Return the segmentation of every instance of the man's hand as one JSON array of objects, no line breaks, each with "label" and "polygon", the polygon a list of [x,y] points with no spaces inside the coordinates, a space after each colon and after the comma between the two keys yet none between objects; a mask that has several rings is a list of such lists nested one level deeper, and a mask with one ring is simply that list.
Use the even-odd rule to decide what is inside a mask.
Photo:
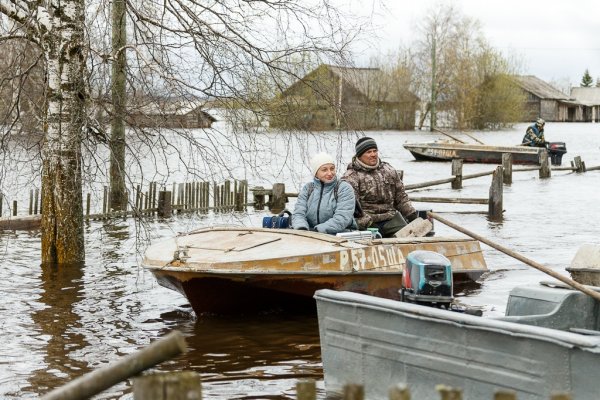
[{"label": "man's hand", "polygon": [[405,217],[407,221],[409,223],[415,220],[418,216],[418,212],[416,211],[410,214]]},{"label": "man's hand", "polygon": [[367,214],[365,214],[361,217],[356,219],[359,229],[365,229],[369,227],[371,225],[372,221],[371,216]]}]

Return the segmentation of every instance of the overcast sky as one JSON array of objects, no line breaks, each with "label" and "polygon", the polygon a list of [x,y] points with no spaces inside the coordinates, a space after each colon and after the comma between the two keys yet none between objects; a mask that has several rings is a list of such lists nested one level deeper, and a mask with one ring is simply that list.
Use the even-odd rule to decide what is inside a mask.
[{"label": "overcast sky", "polygon": [[[595,82],[600,76],[600,1],[594,0],[546,1],[540,0],[452,0],[452,2],[463,14],[479,21],[484,35],[492,46],[506,54],[515,55],[522,60],[524,73],[534,75],[546,81],[568,81],[574,86],[579,86],[585,70],[588,69]],[[425,16],[427,11],[441,2],[435,0],[375,0],[375,6],[362,12],[373,14],[373,22],[376,26],[379,38],[369,47],[360,51],[359,62],[365,63],[369,54],[378,50],[384,53],[398,48],[400,43],[407,45],[412,41],[416,23]]]}]

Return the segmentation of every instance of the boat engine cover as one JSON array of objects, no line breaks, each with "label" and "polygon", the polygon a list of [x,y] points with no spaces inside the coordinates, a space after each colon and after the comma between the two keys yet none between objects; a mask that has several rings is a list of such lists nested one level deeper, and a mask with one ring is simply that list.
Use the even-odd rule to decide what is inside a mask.
[{"label": "boat engine cover", "polygon": [[411,252],[407,256],[402,278],[401,299],[405,301],[439,306],[443,305],[448,306],[453,300],[453,280],[452,275],[451,262],[443,255],[432,251],[419,250]]}]

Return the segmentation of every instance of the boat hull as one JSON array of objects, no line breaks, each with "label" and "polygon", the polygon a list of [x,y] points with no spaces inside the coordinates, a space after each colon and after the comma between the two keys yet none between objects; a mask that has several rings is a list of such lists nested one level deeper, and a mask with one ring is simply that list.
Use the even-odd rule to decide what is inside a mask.
[{"label": "boat hull", "polygon": [[457,158],[462,160],[467,163],[479,163],[502,164],[502,155],[506,153],[512,154],[513,158],[513,164],[528,165],[539,165],[541,148],[524,146],[494,146],[465,144],[443,143],[416,143],[412,144],[405,144],[404,147],[409,150],[415,159],[421,161],[450,161]]},{"label": "boat hull", "polygon": [[[224,229],[210,228],[149,248],[142,265],[152,272],[160,285],[179,292],[187,298],[196,313],[235,313],[276,308],[314,308],[313,294],[316,290],[325,288],[350,291],[399,300],[399,289],[406,256],[413,250],[429,250],[444,254],[453,264],[454,278],[457,284],[472,284],[488,269],[478,242],[470,239],[439,238],[382,239],[365,242],[354,242],[319,233],[253,228]],[[173,255],[177,248],[186,248],[187,256],[184,261],[174,259]],[[189,244],[204,243],[196,248]]]},{"label": "boat hull", "polygon": [[325,387],[328,395],[341,393],[346,383],[363,384],[366,399],[388,399],[388,388],[398,384],[407,384],[413,398],[437,398],[436,385],[441,384],[461,389],[465,400],[491,399],[497,389],[513,390],[521,400],[547,400],[553,392],[568,392],[575,398],[596,398],[600,385],[600,370],[596,367],[600,361],[600,337],[569,332],[566,328],[570,324],[579,324],[589,329],[598,329],[598,311],[593,299],[574,290],[560,299],[545,289],[533,292],[533,307],[524,306],[529,302],[527,291],[521,291],[511,306],[515,311],[545,309],[544,314],[524,316],[509,316],[497,319],[480,317],[353,293],[321,290],[314,294],[317,304]]}]

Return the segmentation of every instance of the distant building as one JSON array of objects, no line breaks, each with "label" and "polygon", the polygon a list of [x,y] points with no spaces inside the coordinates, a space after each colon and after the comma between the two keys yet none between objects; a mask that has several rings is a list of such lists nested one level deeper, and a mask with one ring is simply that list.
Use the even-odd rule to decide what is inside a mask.
[{"label": "distant building", "polygon": [[562,122],[572,122],[583,121],[583,105],[570,96],[562,92],[546,82],[534,76],[529,75],[525,76],[516,76],[516,82],[526,94],[527,98],[525,106],[525,117],[527,121],[532,121],[539,117],[543,118],[547,121]]},{"label": "distant building", "polygon": [[410,130],[414,129],[417,104],[419,99],[398,81],[376,68],[350,68],[323,64],[289,87],[278,96],[270,122],[270,127],[290,129],[324,130],[343,129],[358,130],[387,129]]},{"label": "distant building", "polygon": [[600,122],[600,87],[573,87],[571,90],[571,96],[583,105],[583,121],[588,122]]},{"label": "distant building", "polygon": [[217,119],[201,109],[204,107],[205,100],[201,99],[169,98],[135,98],[128,101],[127,110],[128,108],[127,122],[131,125],[142,128],[186,128],[190,129],[199,128],[210,128]]}]

